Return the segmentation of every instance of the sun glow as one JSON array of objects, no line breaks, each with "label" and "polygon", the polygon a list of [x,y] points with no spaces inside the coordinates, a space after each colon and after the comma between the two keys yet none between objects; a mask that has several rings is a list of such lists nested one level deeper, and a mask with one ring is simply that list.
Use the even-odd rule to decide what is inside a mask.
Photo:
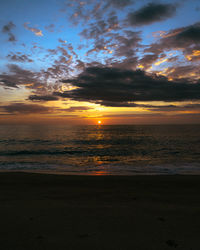
[{"label": "sun glow", "polygon": [[100,125],[102,123],[101,120],[98,120],[98,124]]}]

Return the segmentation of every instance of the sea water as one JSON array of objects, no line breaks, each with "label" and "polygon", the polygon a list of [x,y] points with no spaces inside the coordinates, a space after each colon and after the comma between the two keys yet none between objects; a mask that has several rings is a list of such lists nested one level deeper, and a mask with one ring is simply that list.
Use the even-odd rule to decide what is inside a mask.
[{"label": "sea water", "polygon": [[94,126],[34,125],[0,125],[0,170],[17,171],[47,172],[69,174],[93,174],[98,175],[102,174],[121,175],[152,174],[200,174],[200,125],[100,125]]}]

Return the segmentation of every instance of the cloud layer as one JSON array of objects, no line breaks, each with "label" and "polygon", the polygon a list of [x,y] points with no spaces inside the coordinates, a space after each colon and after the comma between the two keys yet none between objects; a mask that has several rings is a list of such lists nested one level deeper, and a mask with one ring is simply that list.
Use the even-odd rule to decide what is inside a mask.
[{"label": "cloud layer", "polygon": [[192,83],[186,80],[182,81],[169,81],[166,77],[153,74],[147,74],[143,71],[139,70],[134,71],[132,70],[123,70],[118,68],[100,67],[92,67],[88,68],[76,78],[64,80],[63,82],[69,83],[77,87],[75,89],[61,93],[55,92],[55,95],[79,101],[86,101],[98,103],[107,106],[115,106],[111,103],[118,103],[118,106],[126,106],[129,102],[144,101],[164,101],[166,102],[177,101],[200,100],[200,82]]},{"label": "cloud layer", "polygon": [[130,25],[136,26],[140,26],[150,24],[155,22],[162,21],[174,15],[176,11],[176,9],[175,5],[169,4],[154,3],[152,2],[153,3],[148,3],[148,4],[140,8],[139,10],[132,12],[129,13],[127,20]]},{"label": "cloud layer", "polygon": [[2,31],[3,33],[8,34],[8,41],[11,42],[15,42],[16,40],[16,38],[12,31],[16,26],[12,21],[8,22],[7,24],[2,27]]},{"label": "cloud layer", "polygon": [[[195,11],[196,6],[193,1],[162,1],[145,0],[140,1],[130,0],[109,0],[105,1],[95,0],[78,0],[66,1],[62,0],[47,2],[42,0],[40,5],[36,0],[18,11],[27,11],[37,10],[44,5],[46,13],[36,11],[33,16],[21,15],[13,11],[18,4],[14,3],[8,19],[2,12],[1,40],[2,44],[1,56],[0,87],[5,103],[1,103],[1,111],[12,115],[33,113],[38,114],[44,114],[57,113],[61,115],[68,112],[76,112],[77,117],[80,111],[92,115],[99,109],[91,110],[89,107],[123,107],[125,109],[99,108],[111,114],[115,110],[137,111],[152,112],[181,112],[193,110],[199,113],[200,93],[200,25],[199,18]],[[87,108],[82,102],[90,102],[98,105],[88,104]],[[0,1],[0,7],[4,6]],[[151,102],[161,102],[156,104]]]}]

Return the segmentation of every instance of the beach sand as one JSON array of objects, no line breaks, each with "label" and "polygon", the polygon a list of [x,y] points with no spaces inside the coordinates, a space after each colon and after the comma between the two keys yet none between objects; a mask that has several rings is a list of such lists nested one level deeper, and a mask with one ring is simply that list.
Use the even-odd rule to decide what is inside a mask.
[{"label": "beach sand", "polygon": [[76,176],[24,173],[0,173],[0,250],[33,250],[47,249],[64,250],[88,249],[99,250],[124,250],[128,249],[143,250],[160,250],[171,249],[194,250],[200,249],[200,176]]}]

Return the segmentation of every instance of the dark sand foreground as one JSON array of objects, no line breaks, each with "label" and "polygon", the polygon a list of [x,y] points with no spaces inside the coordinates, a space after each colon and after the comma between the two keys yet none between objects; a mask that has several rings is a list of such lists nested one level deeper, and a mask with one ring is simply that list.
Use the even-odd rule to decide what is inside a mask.
[{"label": "dark sand foreground", "polygon": [[42,249],[69,250],[82,249],[105,250],[124,250],[128,249],[143,250],[160,250],[171,249],[194,250],[200,250],[200,176],[132,176],[128,177],[118,176],[67,176],[21,173],[0,173],[0,249],[5,250],[38,250]]}]

